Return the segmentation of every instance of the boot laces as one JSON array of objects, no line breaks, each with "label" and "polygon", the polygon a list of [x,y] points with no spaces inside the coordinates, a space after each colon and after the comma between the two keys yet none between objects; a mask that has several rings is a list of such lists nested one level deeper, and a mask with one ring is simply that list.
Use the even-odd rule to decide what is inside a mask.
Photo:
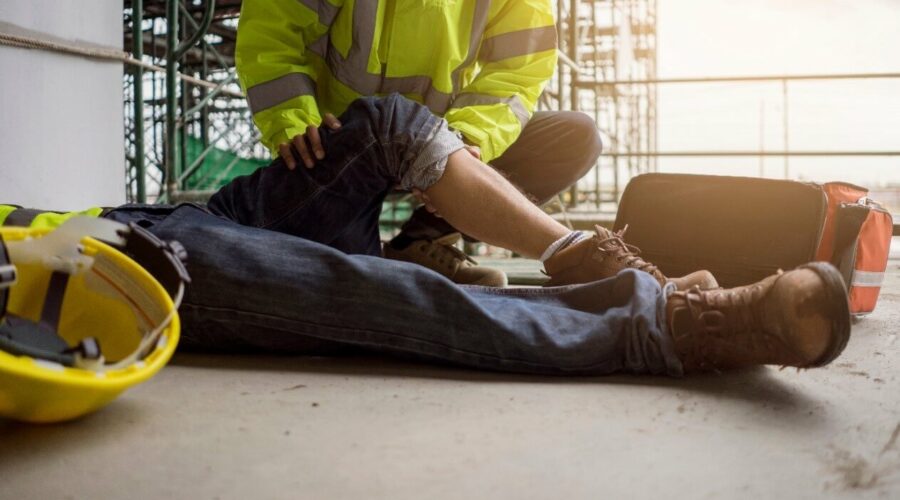
[{"label": "boot laces", "polygon": [[726,292],[718,291],[705,291],[696,286],[686,292],[685,301],[696,330],[703,336],[690,344],[692,347],[690,356],[699,361],[700,368],[718,370],[713,360],[718,359],[717,349],[732,347],[748,353],[757,352],[761,349],[770,350],[775,348],[773,343],[774,337],[765,331],[759,308],[754,307],[762,287],[758,284]]},{"label": "boot laces", "polygon": [[756,299],[756,293],[759,289],[758,284],[726,292],[720,291],[703,291],[697,284],[686,293],[686,301],[692,317],[702,328],[705,333],[709,335],[720,336],[726,332],[744,333],[762,331],[762,322],[759,314],[753,306]]},{"label": "boot laces", "polygon": [[459,239],[459,233],[452,233],[443,237],[430,241],[428,245],[423,245],[421,249],[423,253],[427,253],[428,257],[434,259],[441,265],[447,264],[448,262],[461,261],[461,266],[465,263],[469,263],[477,266],[477,262],[461,250],[454,246],[455,242]]},{"label": "boot laces", "polygon": [[635,268],[646,272],[655,276],[658,274],[662,276],[657,266],[645,261],[644,259],[640,257],[641,251],[639,248],[624,241],[624,237],[627,231],[628,227],[627,224],[624,228],[617,232],[613,233],[608,237],[599,240],[597,246],[599,251],[608,256],[612,255],[616,257],[617,261],[622,262],[628,267]]}]

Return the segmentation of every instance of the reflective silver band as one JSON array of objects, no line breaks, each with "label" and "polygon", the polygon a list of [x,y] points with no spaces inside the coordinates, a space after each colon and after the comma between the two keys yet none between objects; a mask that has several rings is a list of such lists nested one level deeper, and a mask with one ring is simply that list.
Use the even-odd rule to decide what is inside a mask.
[{"label": "reflective silver band", "polygon": [[30,227],[35,218],[39,215],[48,211],[44,210],[23,208],[17,208],[8,214],[2,225],[5,226],[26,227]]},{"label": "reflective silver band", "polygon": [[490,5],[490,0],[477,0],[473,16],[470,34],[469,47],[469,51],[466,59],[455,69],[451,72],[451,80],[453,84],[453,93],[455,94],[461,91],[461,87],[460,72],[465,68],[469,67],[474,61],[479,49],[484,31],[488,21],[488,16]]},{"label": "reflective silver band", "polygon": [[864,287],[873,287],[878,288],[882,286],[885,278],[885,273],[881,272],[876,272],[854,271],[851,282],[851,286]]},{"label": "reflective silver band", "polygon": [[340,8],[332,4],[326,0],[297,0],[302,4],[317,14],[320,23],[326,26],[330,26],[333,22]]},{"label": "reflective silver band", "polygon": [[299,96],[308,95],[315,96],[316,90],[315,83],[310,76],[302,73],[291,73],[270,81],[262,83],[248,89],[247,97],[251,110],[254,114]]},{"label": "reflective silver band", "polygon": [[327,33],[321,36],[313,42],[308,46],[308,50],[312,52],[325,59],[328,51],[329,41],[329,37]]},{"label": "reflective silver band", "polygon": [[468,106],[486,105],[505,104],[509,106],[518,119],[523,129],[530,118],[530,114],[521,99],[518,95],[507,97],[500,97],[488,95],[469,93],[465,93],[457,96],[452,103],[451,108],[462,108]]},{"label": "reflective silver band", "polygon": [[[416,94],[421,96],[425,105],[435,113],[443,114],[448,108],[453,95],[434,88],[431,76],[384,77],[368,72],[368,61],[374,39],[377,15],[378,2],[358,0],[354,2],[353,19],[353,42],[345,59],[327,39],[327,34],[310,45],[310,50],[324,58],[337,80],[362,95],[386,94],[395,92],[403,94]],[[468,58],[451,73],[454,93],[458,90],[459,80],[458,76],[461,69],[471,64],[477,54],[478,44],[486,25],[490,4],[490,0],[477,0],[474,10]],[[300,0],[307,4],[314,0]]]},{"label": "reflective silver band", "polygon": [[[353,7],[352,42],[346,58],[331,43],[328,33],[324,34],[309,45],[308,50],[324,59],[337,80],[361,95],[389,94],[395,92],[402,94],[413,94],[421,96],[425,105],[435,113],[442,114],[449,108],[453,95],[434,88],[431,76],[384,77],[368,72],[369,57],[374,40],[377,16],[378,1],[356,0]],[[315,83],[307,76],[304,93],[299,93],[298,77],[306,77],[298,72],[251,88],[248,92],[251,110],[255,113],[299,95],[315,95]],[[450,74],[454,93],[459,91],[460,81],[459,76],[462,69],[471,65],[478,53],[479,44],[488,20],[490,0],[476,0],[473,14],[467,58]],[[326,0],[297,0],[318,14],[320,23],[330,27],[340,9]],[[528,114],[519,98],[510,98],[508,103],[524,126],[528,119]],[[552,41],[555,47],[555,28],[551,27],[553,36]],[[278,84],[282,79],[290,79],[288,83]],[[508,36],[502,35],[494,39]]]},{"label": "reflective silver band", "polygon": [[547,27],[534,28],[511,32],[489,38],[482,42],[479,59],[485,62],[492,62],[519,56],[550,50],[557,48],[557,35],[555,26],[545,26]]},{"label": "reflective silver band", "polygon": [[391,93],[395,92],[403,94],[417,94],[423,97],[424,104],[434,112],[439,113],[443,113],[448,107],[452,98],[451,94],[445,93],[435,89],[432,85],[432,78],[425,76],[412,76],[408,77],[385,77],[382,81],[378,91],[380,93]]},{"label": "reflective silver band", "polygon": [[[384,93],[394,92],[420,94],[423,98],[424,104],[435,113],[442,114],[449,109],[453,95],[438,90],[433,87],[431,78],[427,76],[411,76],[409,77],[386,77],[381,83],[379,92]],[[451,72],[451,80],[453,87],[453,93],[459,92],[459,74],[463,68],[468,67],[475,59],[480,40],[488,20],[488,14],[490,6],[490,0],[477,0],[474,10],[470,34],[469,49],[466,59]]]},{"label": "reflective silver band", "polygon": [[352,32],[352,42],[346,58],[330,42],[325,59],[335,78],[361,95],[372,95],[376,93],[382,76],[368,73],[368,59],[373,44],[378,1],[354,1]]},{"label": "reflective silver band", "polygon": [[[301,3],[317,14],[318,22],[330,29],[341,8],[332,4],[326,0],[297,0]],[[310,44],[308,49],[321,57],[325,59],[328,48],[329,38],[327,30],[324,34]]]}]

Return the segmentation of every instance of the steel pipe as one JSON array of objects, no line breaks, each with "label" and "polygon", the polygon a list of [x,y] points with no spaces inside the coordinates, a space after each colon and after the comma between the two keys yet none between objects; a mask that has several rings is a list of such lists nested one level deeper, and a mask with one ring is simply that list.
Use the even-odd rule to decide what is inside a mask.
[{"label": "steel pipe", "polygon": [[[133,113],[134,127],[134,155],[136,202],[146,203],[146,169],[144,149],[143,98],[143,66],[134,66],[133,71],[134,84],[133,89],[134,109]],[[137,60],[143,60],[143,0],[132,0],[132,41],[133,57]]]}]

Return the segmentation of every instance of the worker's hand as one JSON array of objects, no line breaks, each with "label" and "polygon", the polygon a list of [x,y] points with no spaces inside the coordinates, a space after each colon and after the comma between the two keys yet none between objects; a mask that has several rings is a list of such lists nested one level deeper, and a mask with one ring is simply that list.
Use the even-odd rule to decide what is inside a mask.
[{"label": "worker's hand", "polygon": [[479,146],[473,145],[466,145],[465,148],[472,156],[479,160],[481,160],[481,151]]},{"label": "worker's hand", "polygon": [[330,113],[326,113],[323,119],[323,125],[327,126],[330,130],[336,130],[341,127],[341,123],[334,115]]},{"label": "worker's hand", "polygon": [[[299,134],[294,137],[290,143],[283,143],[278,146],[279,154],[285,162],[288,168],[291,170],[295,169],[297,165],[292,149],[298,153],[304,164],[307,168],[313,168],[316,159],[320,160],[324,158],[325,153],[317,127],[310,125],[307,129],[305,134]],[[340,121],[330,113],[326,113],[321,124],[332,130],[338,130],[341,126]]]}]

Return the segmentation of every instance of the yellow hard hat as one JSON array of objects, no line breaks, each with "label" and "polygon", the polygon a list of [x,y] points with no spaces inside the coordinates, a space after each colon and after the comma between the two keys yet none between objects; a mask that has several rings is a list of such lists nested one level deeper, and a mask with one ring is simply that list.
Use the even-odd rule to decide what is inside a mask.
[{"label": "yellow hard hat", "polygon": [[126,389],[148,379],[166,364],[176,348],[180,330],[177,309],[189,278],[183,264],[184,249],[175,242],[163,242],[136,224],[124,225],[110,220],[87,217],[73,217],[55,229],[0,227],[0,416],[30,422],[53,422],[73,419],[103,407]]}]

